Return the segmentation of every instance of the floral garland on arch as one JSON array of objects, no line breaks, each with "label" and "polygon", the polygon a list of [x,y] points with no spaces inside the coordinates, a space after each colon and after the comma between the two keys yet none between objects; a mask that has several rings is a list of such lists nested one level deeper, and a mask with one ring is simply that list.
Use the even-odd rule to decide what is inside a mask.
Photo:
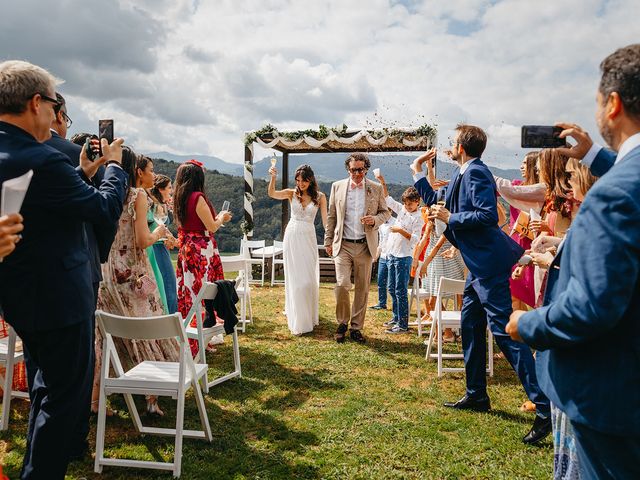
[{"label": "floral garland on arch", "polygon": [[[319,148],[329,141],[333,141],[345,144],[353,144],[363,139],[373,146],[381,146],[391,139],[408,147],[413,147],[423,144],[434,145],[437,135],[437,130],[435,125],[424,124],[414,129],[404,129],[390,128],[353,130],[349,131],[345,124],[338,127],[328,127],[321,124],[317,129],[307,129],[294,131],[280,132],[274,125],[268,124],[260,129],[246,133],[244,141],[246,146],[257,143],[264,148],[271,148],[280,143],[288,147],[296,147],[304,143],[314,148]],[[266,142],[261,138],[267,135],[273,139]],[[345,136],[348,132],[352,135]]]}]

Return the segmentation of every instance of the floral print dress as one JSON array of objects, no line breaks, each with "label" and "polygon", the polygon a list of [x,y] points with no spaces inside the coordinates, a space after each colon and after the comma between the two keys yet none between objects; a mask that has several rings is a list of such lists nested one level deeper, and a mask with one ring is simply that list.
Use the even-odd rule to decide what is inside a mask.
[{"label": "floral print dress", "polygon": [[[212,233],[206,231],[203,224],[201,230],[186,229],[181,226],[178,231],[178,242],[179,250],[176,270],[178,297],[178,310],[181,314],[185,318],[192,306],[195,298],[198,294],[204,282],[212,282],[225,279],[221,260],[218,249],[217,243]],[[198,198],[201,194],[195,191],[193,197],[189,202],[187,208],[187,224],[199,223],[195,209]],[[191,349],[194,357],[198,351],[198,346],[196,340],[190,340]],[[215,213],[210,205],[214,219]]]},{"label": "floral print dress", "polygon": [[[131,188],[122,214],[119,221],[119,228],[111,248],[108,261],[102,266],[103,281],[100,285],[98,300],[98,309],[121,316],[142,317],[161,315],[165,313],[152,269],[145,250],[137,247],[134,234],[134,224],[136,216],[135,203],[138,195],[146,195],[143,189]],[[114,337],[114,342],[125,371],[143,360],[160,361],[179,361],[179,345],[176,339],[152,340],[128,340]],[[151,292],[142,296],[134,291],[134,284],[139,275],[147,275],[155,287]],[[99,382],[102,353],[102,335],[96,325],[96,374],[94,383]]]}]

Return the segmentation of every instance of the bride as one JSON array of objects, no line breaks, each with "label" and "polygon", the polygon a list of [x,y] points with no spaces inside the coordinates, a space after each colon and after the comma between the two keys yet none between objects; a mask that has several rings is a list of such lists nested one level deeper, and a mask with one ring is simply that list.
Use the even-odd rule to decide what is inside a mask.
[{"label": "bride", "polygon": [[315,325],[318,325],[319,283],[318,249],[314,222],[318,209],[320,209],[323,226],[327,226],[327,204],[326,197],[318,188],[313,171],[309,165],[301,165],[295,172],[296,189],[275,190],[277,171],[275,165],[268,170],[271,176],[268,188],[268,194],[271,198],[290,201],[291,217],[285,231],[283,242],[285,281],[285,312],[287,316],[289,329],[295,335],[301,335],[312,331]]}]

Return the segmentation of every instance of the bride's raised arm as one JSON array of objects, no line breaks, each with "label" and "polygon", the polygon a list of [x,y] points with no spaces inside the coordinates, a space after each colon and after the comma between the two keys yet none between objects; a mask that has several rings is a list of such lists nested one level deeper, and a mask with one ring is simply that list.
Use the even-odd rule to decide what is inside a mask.
[{"label": "bride's raised arm", "polygon": [[294,190],[290,189],[276,190],[275,185],[276,184],[277,170],[275,166],[271,166],[269,170],[269,174],[271,175],[270,181],[268,185],[268,193],[269,197],[279,200],[291,200],[294,192]]}]

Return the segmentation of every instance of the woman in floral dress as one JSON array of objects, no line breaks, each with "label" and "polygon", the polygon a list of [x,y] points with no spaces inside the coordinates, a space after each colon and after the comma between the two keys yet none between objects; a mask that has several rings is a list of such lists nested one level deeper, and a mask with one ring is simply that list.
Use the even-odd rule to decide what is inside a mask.
[{"label": "woman in floral dress", "polygon": [[[223,211],[217,214],[204,193],[204,170],[201,163],[195,160],[189,160],[180,166],[177,171],[174,188],[174,216],[178,227],[178,243],[179,249],[176,274],[178,283],[178,310],[184,318],[191,308],[194,300],[202,287],[204,281],[210,282],[225,279],[216,241],[213,235],[222,225],[231,219],[231,212]],[[198,350],[197,342],[191,341],[191,347],[194,357]]]},{"label": "woman in floral dress", "polygon": [[[119,228],[111,248],[108,261],[102,266],[103,280],[99,288],[98,309],[106,312],[124,316],[141,317],[163,315],[164,311],[157,285],[145,249],[167,234],[166,226],[159,226],[152,232],[148,230],[147,221],[148,199],[144,189],[153,186],[153,163],[149,158],[136,155],[131,149],[123,148],[122,168],[128,172],[131,186],[125,200],[124,209],[119,221]],[[155,340],[131,340],[114,337],[114,342],[125,371],[143,360],[162,361],[179,361],[179,345],[175,339]],[[102,353],[102,335],[96,327],[96,365],[92,406],[92,411],[97,411],[97,405]],[[152,414],[164,415],[158,406],[156,397],[147,396],[147,411]],[[140,276],[146,276],[147,288],[140,289],[138,280]]]}]

